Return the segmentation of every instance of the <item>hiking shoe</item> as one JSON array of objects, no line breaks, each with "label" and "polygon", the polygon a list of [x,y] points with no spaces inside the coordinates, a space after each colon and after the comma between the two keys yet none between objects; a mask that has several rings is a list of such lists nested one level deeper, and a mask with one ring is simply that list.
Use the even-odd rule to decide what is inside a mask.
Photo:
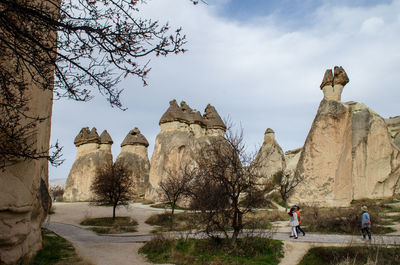
[{"label": "hiking shoe", "polygon": [[298,239],[298,237],[294,237],[294,239]]}]

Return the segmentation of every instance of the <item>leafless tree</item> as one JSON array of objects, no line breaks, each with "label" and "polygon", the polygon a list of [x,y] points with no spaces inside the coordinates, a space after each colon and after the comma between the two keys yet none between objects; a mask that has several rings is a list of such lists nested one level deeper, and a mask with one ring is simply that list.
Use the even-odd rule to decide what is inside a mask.
[{"label": "leafless tree", "polygon": [[245,223],[242,217],[265,203],[264,193],[257,188],[257,181],[260,176],[260,170],[258,170],[256,163],[250,163],[254,160],[254,156],[247,153],[243,138],[243,128],[237,134],[232,131],[231,126],[228,127],[225,138],[221,137],[214,139],[210,145],[205,145],[202,149],[197,160],[198,170],[192,190],[192,208],[201,211],[200,221],[205,224],[207,233],[213,237],[217,237],[222,232],[228,238],[228,230],[232,229],[233,231],[230,241],[233,246]]},{"label": "leafless tree", "polygon": [[95,177],[91,186],[91,190],[94,194],[93,203],[99,205],[107,204],[113,206],[113,219],[115,219],[115,211],[118,206],[123,205],[128,205],[129,201],[133,199],[134,195],[133,188],[134,190],[134,182],[130,175],[129,171],[121,165],[116,164],[112,165],[109,165],[98,171]]},{"label": "leafless tree", "polygon": [[139,4],[144,1],[132,0],[0,0],[0,148],[0,169],[4,168],[17,159],[38,159],[45,158],[56,165],[61,162],[60,157],[61,148],[55,143],[53,154],[49,156],[49,150],[36,150],[34,136],[38,124],[50,117],[31,115],[29,103],[31,99],[28,89],[33,88],[40,90],[53,92],[54,99],[65,97],[79,101],[89,101],[93,96],[93,89],[105,97],[111,106],[124,109],[120,100],[122,89],[116,86],[124,76],[134,76],[140,78],[146,85],[146,78],[150,70],[149,63],[151,55],[164,56],[184,52],[185,36],[181,34],[181,29],[170,29],[169,24],[161,24],[150,19],[139,18]]},{"label": "leafless tree", "polygon": [[162,180],[159,184],[160,189],[159,191],[161,198],[167,201],[171,206],[171,213],[173,217],[174,211],[177,205],[177,202],[185,197],[187,197],[190,192],[191,187],[191,183],[195,175],[195,170],[190,169],[190,165],[186,165],[176,170],[167,170],[168,177]]},{"label": "leafless tree", "polygon": [[286,212],[288,208],[287,201],[290,195],[294,190],[303,180],[301,177],[296,174],[291,175],[293,174],[286,173],[281,170],[276,172],[273,176],[273,186],[274,184],[276,190],[278,190],[281,197],[285,205]]},{"label": "leafless tree", "polygon": [[61,201],[64,193],[64,188],[62,186],[56,185],[58,186],[53,186],[49,188],[49,193],[52,199],[54,200]]}]

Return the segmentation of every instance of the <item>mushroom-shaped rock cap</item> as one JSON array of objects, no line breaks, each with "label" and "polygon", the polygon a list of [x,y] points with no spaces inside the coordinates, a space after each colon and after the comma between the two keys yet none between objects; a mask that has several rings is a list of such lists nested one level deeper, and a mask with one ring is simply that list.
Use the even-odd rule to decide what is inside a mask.
[{"label": "mushroom-shaped rock cap", "polygon": [[166,112],[164,113],[159,122],[160,125],[164,123],[176,121],[180,121],[184,120],[184,115],[181,109],[178,105],[175,99],[171,101],[170,100],[170,105]]},{"label": "mushroom-shaped rock cap", "polygon": [[224,123],[214,107],[212,105],[208,104],[205,110],[205,114],[203,116],[204,122],[206,125],[208,129],[221,129],[226,130],[226,127]]},{"label": "mushroom-shaped rock cap", "polygon": [[275,133],[271,128],[267,128],[265,132],[265,134],[274,133]]},{"label": "mushroom-shaped rock cap", "polygon": [[121,145],[121,147],[125,146],[126,145],[142,145],[146,147],[150,146],[146,138],[141,134],[140,130],[136,127],[128,133]]},{"label": "mushroom-shaped rock cap", "polygon": [[345,71],[342,67],[335,66],[334,69],[334,73],[333,84],[336,85],[340,85],[345,86],[349,81],[349,79]]},{"label": "mushroom-shaped rock cap", "polygon": [[325,72],[323,80],[320,86],[321,89],[324,89],[322,88],[328,85],[333,86],[333,76],[332,69],[327,69]]},{"label": "mushroom-shaped rock cap", "polygon": [[191,124],[192,124],[196,123],[201,125],[205,122],[203,122],[203,118],[200,113],[199,111],[191,109],[186,103],[185,101],[182,101],[180,105],[181,105],[181,109],[183,113],[183,118]]},{"label": "mushroom-shaped rock cap", "polygon": [[74,140],[74,144],[78,147],[83,144],[92,143],[98,143],[100,142],[100,138],[98,134],[97,135],[97,130],[94,126],[91,131],[90,131],[88,127],[84,127],[84,129],[83,127],[77,136],[76,136]]},{"label": "mushroom-shaped rock cap", "polygon": [[335,66],[334,68],[334,72],[333,74],[331,69],[327,69],[324,75],[323,81],[322,82],[320,86],[321,90],[322,88],[328,85],[332,86],[336,85],[340,85],[345,86],[349,81],[349,79],[346,73],[343,68],[344,67]]},{"label": "mushroom-shaped rock cap", "polygon": [[104,130],[100,136],[100,143],[103,144],[113,144],[113,141],[111,137],[107,131],[108,130]]}]

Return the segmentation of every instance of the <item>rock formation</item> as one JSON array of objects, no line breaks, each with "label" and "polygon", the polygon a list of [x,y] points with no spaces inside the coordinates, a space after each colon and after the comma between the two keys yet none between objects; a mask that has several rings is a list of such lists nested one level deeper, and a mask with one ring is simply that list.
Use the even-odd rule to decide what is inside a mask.
[{"label": "rock formation", "polygon": [[296,148],[298,149],[290,150],[285,152],[286,172],[292,175],[294,174],[299,160],[301,155],[301,153],[303,150],[303,148]]},{"label": "rock formation", "polygon": [[196,154],[203,144],[209,144],[213,137],[223,137],[226,127],[224,123],[214,107],[208,104],[202,117],[199,111],[191,109],[183,100],[180,106],[177,104],[176,100],[172,100],[168,109],[162,116],[159,123],[161,128],[161,132],[157,136],[153,154],[151,160],[151,164],[149,176],[150,188],[145,197],[152,200],[158,200],[157,190],[160,181],[168,176],[168,171],[177,171],[186,165],[194,165],[194,159]]},{"label": "rock formation", "polygon": [[135,196],[140,197],[144,196],[149,184],[149,178],[150,164],[149,162],[147,148],[149,144],[146,138],[143,136],[138,128],[133,128],[127,135],[121,145],[121,152],[118,156],[116,160],[116,164],[120,164],[131,172],[131,176],[135,182]]},{"label": "rock formation", "polygon": [[388,127],[388,129],[392,137],[393,141],[396,146],[400,148],[400,116],[395,116],[397,117],[393,117],[386,119],[385,120],[385,121]]},{"label": "rock formation", "polygon": [[[18,136],[11,135],[11,138],[18,139],[20,128],[28,128],[26,132],[32,145],[27,152],[47,156],[49,151],[51,117],[52,111],[54,65],[41,61],[40,58],[46,57],[52,54],[52,48],[56,47],[57,33],[54,29],[41,26],[35,27],[23,11],[18,8],[12,8],[10,4],[28,5],[33,10],[46,8],[46,16],[57,19],[59,12],[58,8],[62,1],[53,1],[50,9],[47,1],[15,1],[11,2],[2,2],[0,6],[2,17],[13,29],[7,28],[3,22],[0,31],[0,75],[2,81],[0,87],[0,102],[2,106],[0,112],[0,121],[2,129],[0,136],[0,140],[5,144],[15,145],[12,141],[3,141],[10,138],[1,133],[17,134]],[[0,170],[0,264],[25,264],[42,246],[41,227],[51,206],[51,202],[48,190],[48,162],[47,158],[33,159],[11,155],[8,160],[8,153],[4,154],[2,149],[1,158],[7,160],[4,170]],[[28,45],[25,41],[34,35],[41,36],[36,39],[37,44]],[[18,152],[24,143],[17,141],[16,147]],[[46,47],[46,55],[43,54],[38,46]],[[34,121],[36,117],[44,118],[42,122]],[[33,64],[30,57],[32,53],[35,58]],[[43,80],[48,81],[44,87],[42,84]],[[7,130],[16,125],[12,132]],[[34,63],[38,68],[33,67]]]},{"label": "rock formation", "polygon": [[253,164],[256,163],[257,169],[261,172],[262,178],[259,179],[258,184],[262,185],[267,183],[276,172],[285,170],[286,166],[284,154],[281,148],[275,139],[275,134],[272,129],[268,128],[265,132],[264,137],[264,141],[257,155],[254,160]]},{"label": "rock formation", "polygon": [[67,178],[65,191],[63,196],[65,201],[88,201],[92,198],[92,194],[90,188],[97,171],[108,164],[112,164],[113,160],[111,150],[111,146],[113,142],[110,136],[106,130],[99,136],[95,127],[90,130],[87,126],[79,132],[74,141],[75,146],[78,148],[76,158],[74,163]]},{"label": "rock formation", "polygon": [[333,78],[331,69],[326,71],[321,87],[324,93],[324,98],[321,102],[318,111],[308,135],[296,169],[296,174],[304,179],[290,199],[294,203],[318,204],[326,206],[347,206],[353,199],[388,197],[397,192],[400,175],[400,158],[399,149],[393,143],[384,119],[364,105],[354,102],[340,103],[342,89],[349,80],[342,67],[335,67]]}]

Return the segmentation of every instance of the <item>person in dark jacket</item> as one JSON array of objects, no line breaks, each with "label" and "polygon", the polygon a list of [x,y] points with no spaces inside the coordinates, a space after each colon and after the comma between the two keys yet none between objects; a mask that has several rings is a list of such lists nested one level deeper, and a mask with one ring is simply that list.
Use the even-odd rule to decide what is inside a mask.
[{"label": "person in dark jacket", "polygon": [[364,240],[366,237],[367,234],[370,241],[371,239],[371,235],[370,231],[371,225],[370,217],[367,208],[367,206],[362,206],[361,208],[362,212],[361,217],[361,229],[363,236]]}]

